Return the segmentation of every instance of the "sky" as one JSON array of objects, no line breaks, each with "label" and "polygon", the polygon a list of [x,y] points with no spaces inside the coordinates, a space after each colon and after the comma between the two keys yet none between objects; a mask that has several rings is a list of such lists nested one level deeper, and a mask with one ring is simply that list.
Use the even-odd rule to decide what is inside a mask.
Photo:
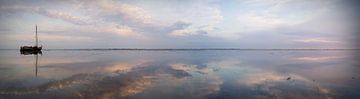
[{"label": "sky", "polygon": [[35,25],[37,24],[40,43],[45,49],[82,48],[356,48],[353,44],[357,36],[358,22],[357,18],[358,12],[356,0],[0,0],[0,48],[5,49],[15,49],[21,46],[34,44]]}]

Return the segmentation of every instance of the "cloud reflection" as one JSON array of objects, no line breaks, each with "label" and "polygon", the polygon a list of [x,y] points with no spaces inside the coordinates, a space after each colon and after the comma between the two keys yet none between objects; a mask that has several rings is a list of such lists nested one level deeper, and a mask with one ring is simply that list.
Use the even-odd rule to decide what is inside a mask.
[{"label": "cloud reflection", "polygon": [[[160,66],[151,66],[151,64],[146,64],[145,66],[141,66],[126,64],[117,64],[109,67],[105,67],[105,70],[109,70],[118,74],[114,75],[110,75],[102,73],[96,73],[78,74],[65,78],[61,80],[51,81],[42,85],[31,88],[18,88],[4,89],[0,90],[0,94],[7,95],[15,95],[24,96],[34,94],[45,94],[48,92],[59,91],[63,91],[70,90],[75,91],[76,95],[69,95],[69,97],[81,97],[86,98],[95,97],[107,99],[108,98],[125,97],[134,95],[140,93],[145,90],[149,85],[150,87],[155,79],[151,76],[156,76],[160,74],[169,74],[177,78],[182,78],[186,76],[190,76],[186,72],[178,70],[174,70],[170,68],[164,68]],[[127,71],[125,72],[119,72],[121,71]]]},{"label": "cloud reflection", "polygon": [[[238,98],[336,98],[348,92],[356,93],[357,87],[357,78],[346,80],[348,76],[357,75],[349,70],[354,68],[348,68],[344,61],[349,62],[352,60],[346,60],[337,52],[321,52],[321,53],[309,51],[303,52],[272,52],[280,54],[271,54],[270,56],[268,51],[250,51],[246,52],[238,51],[215,51],[217,54],[209,54],[210,51],[122,51],[116,51],[102,52],[96,53],[95,50],[92,54],[84,53],[80,53],[75,55],[71,52],[64,56],[54,56],[49,55],[47,59],[43,58],[42,61],[46,60],[45,65],[38,69],[40,75],[36,78],[26,78],[31,70],[23,70],[25,68],[15,69],[25,63],[18,62],[17,66],[3,66],[15,71],[11,73],[0,73],[4,75],[8,75],[19,74],[7,78],[15,78],[18,80],[8,79],[4,76],[0,85],[0,98],[4,97],[17,98],[25,98],[29,97],[40,98],[44,97],[49,98],[57,97],[66,98],[137,98],[193,98],[197,99],[210,98],[223,98],[227,99]],[[303,61],[312,61],[311,57],[317,61],[324,60],[323,63]],[[81,56],[85,59],[76,59]],[[72,55],[77,57],[67,58]],[[339,57],[332,57],[332,56],[340,55]],[[64,60],[55,61],[62,58]],[[19,58],[20,61],[25,61]]]},{"label": "cloud reflection", "polygon": [[317,62],[321,62],[328,61],[340,58],[344,58],[341,56],[321,56],[319,57],[300,57],[296,58],[296,60],[309,61]]},{"label": "cloud reflection", "polygon": [[[250,75],[244,79],[238,80],[239,84],[247,86],[251,90],[266,93],[266,95],[264,96],[258,96],[254,93],[254,97],[258,97],[256,98],[262,97],[264,98],[269,96],[277,98],[293,98],[297,99],[310,98],[330,98],[335,94],[331,89],[321,86],[314,81],[303,77],[302,76],[293,74],[289,75],[281,75],[277,73],[266,72],[264,73],[255,73]],[[311,94],[312,92],[312,95],[308,95],[304,96],[303,94]],[[286,78],[291,77],[290,80]]]}]

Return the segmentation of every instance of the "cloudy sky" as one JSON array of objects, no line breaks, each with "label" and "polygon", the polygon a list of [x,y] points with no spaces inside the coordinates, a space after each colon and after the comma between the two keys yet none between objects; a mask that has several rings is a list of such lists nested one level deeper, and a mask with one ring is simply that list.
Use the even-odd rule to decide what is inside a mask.
[{"label": "cloudy sky", "polygon": [[30,45],[34,44],[35,25],[38,25],[40,42],[44,47],[49,49],[54,48],[351,48],[350,40],[354,38],[355,31],[358,26],[354,13],[357,12],[356,5],[351,5],[351,0],[113,0],[26,0],[22,1],[14,0],[0,0],[0,42],[1,48],[18,48],[22,45]]}]

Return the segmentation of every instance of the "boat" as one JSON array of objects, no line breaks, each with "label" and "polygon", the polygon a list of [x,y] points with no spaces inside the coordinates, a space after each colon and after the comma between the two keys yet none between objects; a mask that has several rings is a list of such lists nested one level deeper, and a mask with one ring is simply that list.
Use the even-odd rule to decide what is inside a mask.
[{"label": "boat", "polygon": [[34,46],[21,46],[20,49],[21,53],[32,53],[30,54],[37,53],[41,53],[42,47],[43,46],[38,46],[38,39],[37,28],[37,24],[36,27],[35,38],[36,42]]}]

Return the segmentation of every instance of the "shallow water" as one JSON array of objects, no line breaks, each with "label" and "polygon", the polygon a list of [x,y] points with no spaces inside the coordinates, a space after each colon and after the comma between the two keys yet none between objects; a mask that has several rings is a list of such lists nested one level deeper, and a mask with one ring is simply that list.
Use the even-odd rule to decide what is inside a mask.
[{"label": "shallow water", "polygon": [[316,99],[325,98],[355,98],[360,97],[360,66],[358,66],[358,61],[352,55],[360,53],[360,51],[291,51],[255,50],[205,50],[169,51],[165,50],[157,51],[135,50],[59,50],[43,51],[43,55],[22,55],[16,50],[0,50],[0,98],[48,98],[53,99],[62,98],[66,99],[73,98],[118,98],[141,99],[182,99],[221,98],[225,99],[242,98],[312,98]]}]

